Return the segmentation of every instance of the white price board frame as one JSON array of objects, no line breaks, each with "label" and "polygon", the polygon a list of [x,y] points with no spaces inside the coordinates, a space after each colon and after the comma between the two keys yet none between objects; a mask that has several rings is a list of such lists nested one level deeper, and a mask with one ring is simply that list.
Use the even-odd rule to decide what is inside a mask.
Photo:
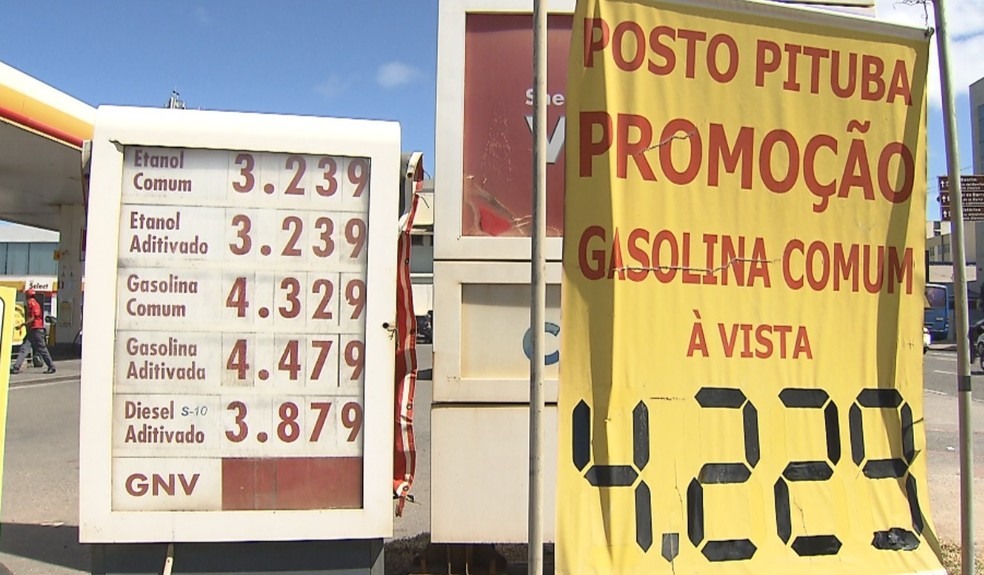
[{"label": "white price board frame", "polygon": [[394,122],[223,112],[100,106],[96,116],[89,209],[80,435],[80,541],[86,543],[259,541],[380,538],[392,535],[392,482],[394,345],[390,331],[395,323],[400,149],[400,126]]}]

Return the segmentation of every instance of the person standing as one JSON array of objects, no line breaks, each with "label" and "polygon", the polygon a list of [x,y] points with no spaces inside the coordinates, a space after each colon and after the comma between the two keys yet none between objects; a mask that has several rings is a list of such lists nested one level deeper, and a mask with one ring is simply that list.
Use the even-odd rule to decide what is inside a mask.
[{"label": "person standing", "polygon": [[34,289],[30,288],[24,291],[27,298],[24,324],[27,329],[27,334],[21,346],[14,364],[9,372],[13,374],[20,373],[20,368],[29,350],[33,350],[43,361],[48,366],[44,374],[51,374],[57,372],[46,344],[46,333],[43,314],[41,307],[36,298]]}]

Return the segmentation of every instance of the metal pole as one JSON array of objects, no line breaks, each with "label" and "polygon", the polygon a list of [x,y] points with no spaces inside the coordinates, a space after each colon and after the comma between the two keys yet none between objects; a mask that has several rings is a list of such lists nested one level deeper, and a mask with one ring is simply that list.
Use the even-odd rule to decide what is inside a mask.
[{"label": "metal pole", "polygon": [[544,354],[545,295],[546,291],[544,246],[546,239],[546,117],[547,34],[546,0],[533,0],[534,39],[533,52],[534,111],[533,132],[534,141],[533,156],[533,193],[531,247],[531,325],[533,349],[530,372],[530,443],[528,533],[528,574],[541,575],[543,571],[542,499],[543,435],[542,421],[544,408],[543,386]]},{"label": "metal pole", "polygon": [[948,42],[943,0],[933,0],[939,57],[945,140],[948,168],[952,226],[951,233],[955,290],[957,354],[957,386],[959,419],[961,506],[961,535],[962,575],[971,575],[975,574],[973,504],[973,463],[971,407],[972,396],[968,331],[969,330],[963,213],[956,125],[949,69]]}]

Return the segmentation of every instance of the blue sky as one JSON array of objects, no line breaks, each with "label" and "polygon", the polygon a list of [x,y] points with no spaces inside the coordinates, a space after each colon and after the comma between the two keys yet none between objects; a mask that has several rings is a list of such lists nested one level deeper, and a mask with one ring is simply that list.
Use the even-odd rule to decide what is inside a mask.
[{"label": "blue sky", "polygon": [[[404,150],[424,150],[427,169],[433,175],[438,0],[353,0],[287,1],[225,0],[164,2],[91,0],[86,2],[0,0],[0,60],[89,104],[161,106],[176,89],[189,107],[198,108],[398,120],[402,127]],[[972,173],[967,86],[984,75],[984,7],[979,0],[946,0],[962,170]],[[930,219],[939,218],[932,190],[938,175],[946,173],[935,41],[931,48],[929,140],[930,144]],[[919,25],[926,23],[925,10],[913,0],[877,0],[877,15],[882,19]]]},{"label": "blue sky", "polygon": [[201,2],[95,1],[75,2],[0,0],[0,60],[90,105],[113,104],[161,107],[175,88],[189,107],[197,108],[399,120],[402,127],[404,150],[417,149],[426,152],[428,169],[432,171],[436,76],[437,0],[402,2],[375,0],[268,1],[232,0]]}]

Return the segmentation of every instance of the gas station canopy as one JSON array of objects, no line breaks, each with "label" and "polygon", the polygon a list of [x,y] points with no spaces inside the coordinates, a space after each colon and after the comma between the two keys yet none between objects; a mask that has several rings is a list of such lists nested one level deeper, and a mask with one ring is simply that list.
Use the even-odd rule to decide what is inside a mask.
[{"label": "gas station canopy", "polygon": [[59,229],[60,205],[82,205],[81,149],[83,140],[92,138],[95,109],[5,64],[0,63],[0,219],[52,230]]}]

